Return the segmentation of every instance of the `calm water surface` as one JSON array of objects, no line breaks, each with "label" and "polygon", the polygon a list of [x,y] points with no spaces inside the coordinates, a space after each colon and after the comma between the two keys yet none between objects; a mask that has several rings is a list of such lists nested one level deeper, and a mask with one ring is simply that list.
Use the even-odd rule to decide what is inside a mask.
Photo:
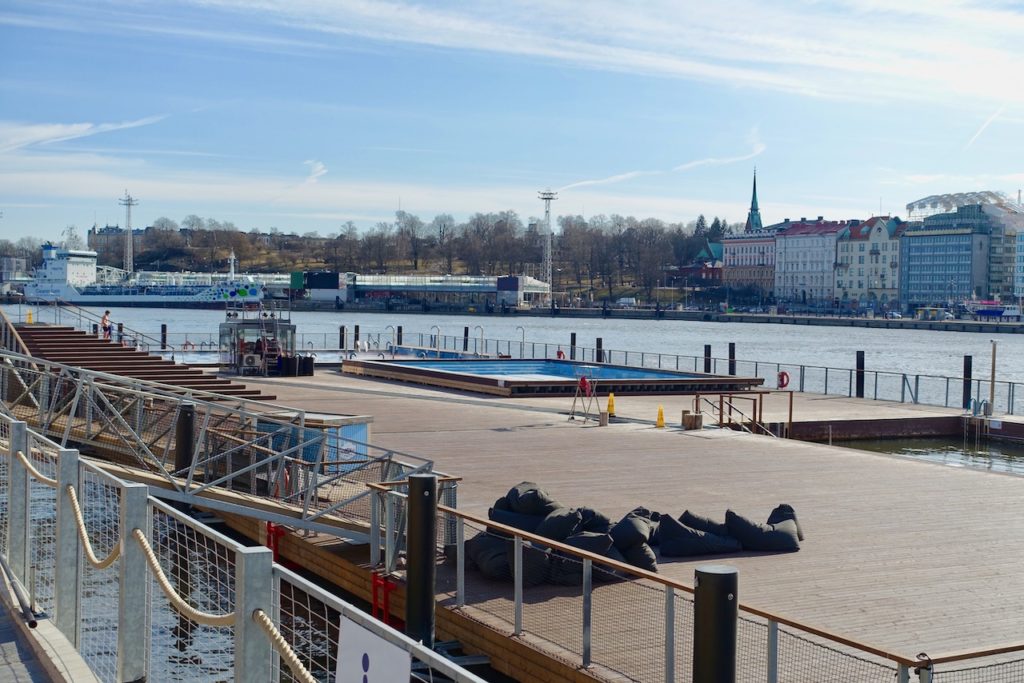
[{"label": "calm water surface", "polygon": [[917,439],[902,439],[834,442],[833,445],[875,452],[902,455],[956,467],[963,467],[1018,474],[1024,474],[1024,444],[1020,444],[1000,441],[977,442],[972,438],[961,440],[952,440],[941,438],[921,438]]}]

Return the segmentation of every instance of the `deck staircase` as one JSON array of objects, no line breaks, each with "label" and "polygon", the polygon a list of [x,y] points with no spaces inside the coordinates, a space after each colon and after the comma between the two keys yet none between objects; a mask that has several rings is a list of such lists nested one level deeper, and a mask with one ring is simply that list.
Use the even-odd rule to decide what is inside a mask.
[{"label": "deck staircase", "polygon": [[14,326],[31,355],[46,360],[110,374],[177,387],[185,392],[192,391],[211,392],[224,396],[254,400],[273,400],[275,397],[192,367],[174,362],[146,352],[124,347],[114,341],[102,339],[68,326],[22,323]]}]

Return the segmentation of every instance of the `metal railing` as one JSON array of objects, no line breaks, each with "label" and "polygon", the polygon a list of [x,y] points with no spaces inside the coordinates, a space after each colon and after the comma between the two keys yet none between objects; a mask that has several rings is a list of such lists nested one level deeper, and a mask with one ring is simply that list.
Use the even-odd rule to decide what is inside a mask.
[{"label": "metal railing", "polygon": [[[80,306],[60,300],[54,302],[33,304],[35,323],[49,321],[56,325],[65,325],[103,338],[102,316]],[[111,336],[111,340],[128,347],[146,351],[163,351],[173,353],[178,349],[169,343],[163,344],[162,339],[126,326],[122,323],[113,323],[114,327]]]},{"label": "metal railing", "polygon": [[[0,524],[5,530],[0,548],[18,585],[27,585],[34,615],[50,620],[77,650],[99,681],[153,680],[158,681],[232,680],[241,681],[333,681],[340,646],[340,621],[349,620],[411,655],[419,680],[429,680],[435,675],[466,683],[482,683],[482,679],[290,571],[273,564],[270,550],[238,543],[148,494],[147,486],[124,481],[29,429],[27,424],[0,415]],[[39,532],[40,519],[47,519],[54,532]]]},{"label": "metal railing", "polygon": [[[692,669],[693,587],[550,539],[465,513],[443,504],[439,506],[436,596],[439,604],[461,611],[509,636],[513,636],[573,667],[584,667],[600,679],[673,682],[688,680]],[[864,682],[883,680],[964,683],[986,683],[990,681],[1024,681],[1024,643],[933,657],[896,653],[741,603],[738,627],[737,680],[743,683],[823,681]],[[393,572],[403,545],[401,520],[405,510],[405,492],[399,487],[375,487],[375,531],[371,531],[371,562]],[[465,543],[478,534],[501,540],[509,558],[504,581],[482,576],[468,561]]]}]

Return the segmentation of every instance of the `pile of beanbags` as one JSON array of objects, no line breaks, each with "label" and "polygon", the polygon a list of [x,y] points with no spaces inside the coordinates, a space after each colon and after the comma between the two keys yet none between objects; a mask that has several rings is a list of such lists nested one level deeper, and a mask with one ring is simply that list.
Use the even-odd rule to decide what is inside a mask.
[{"label": "pile of beanbags", "polygon": [[[522,482],[496,501],[488,514],[489,520],[652,572],[657,572],[657,557],[653,547],[658,547],[662,557],[685,557],[738,552],[742,550],[784,552],[797,551],[804,535],[791,505],[782,504],[773,510],[765,524],[757,523],[730,510],[726,511],[724,523],[686,511],[678,518],[639,507],[628,513],[617,524],[598,511],[588,507],[571,508],[562,504],[535,483]],[[582,579],[582,564],[578,559],[538,543],[525,542],[523,556],[523,582],[526,587],[549,583],[561,585],[579,585]],[[465,547],[468,559],[484,576],[496,580],[511,580],[514,568],[513,540],[502,530],[490,527],[486,531],[467,541]],[[597,581],[609,581],[622,578],[612,570],[595,563],[592,577]]]}]

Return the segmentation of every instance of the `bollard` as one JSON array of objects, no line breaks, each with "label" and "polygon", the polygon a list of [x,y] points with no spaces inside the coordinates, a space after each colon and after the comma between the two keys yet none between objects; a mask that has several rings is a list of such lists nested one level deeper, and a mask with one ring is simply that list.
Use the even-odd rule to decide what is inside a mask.
[{"label": "bollard", "polygon": [[962,401],[962,407],[965,411],[970,408],[971,397],[972,373],[973,356],[969,355],[965,355],[963,359],[963,378]]},{"label": "bollard", "polygon": [[596,340],[596,345],[595,358],[598,363],[604,362],[603,339],[598,337]]},{"label": "bollard", "polygon": [[570,351],[569,355],[571,361],[576,359],[576,333],[574,332],[570,334]]},{"label": "bollard", "polygon": [[599,414],[599,426],[603,427],[608,426],[609,422],[609,413],[606,411],[601,411]]},{"label": "bollard", "polygon": [[615,400],[614,393],[609,393],[607,401],[607,412],[610,417],[615,417]]},{"label": "bollard", "polygon": [[123,322],[117,322],[117,342],[122,345],[124,341],[124,326]]},{"label": "bollard", "polygon": [[856,369],[855,396],[858,398],[864,398],[865,380],[865,352],[860,350],[856,352]]},{"label": "bollard", "polygon": [[665,428],[665,423],[663,406],[659,404],[658,409],[656,423],[656,428]]},{"label": "bollard", "polygon": [[464,326],[463,343],[463,351],[466,352],[468,351],[469,343],[469,333],[470,329],[468,326]]},{"label": "bollard", "polygon": [[696,568],[695,573],[693,641],[693,683],[736,683],[737,622],[738,618],[738,572],[734,567],[723,565],[703,565]]},{"label": "bollard", "polygon": [[180,403],[178,418],[175,425],[175,473],[185,473],[191,467],[195,443],[195,404],[187,402]]},{"label": "bollard", "polygon": [[342,324],[339,328],[339,350],[343,351],[347,349],[346,331],[346,327]]},{"label": "bollard", "polygon": [[399,346],[403,344],[403,328],[400,324],[398,327],[397,325],[396,340],[396,344]]},{"label": "bollard", "polygon": [[736,364],[735,343],[731,342],[728,345],[728,373],[731,377],[736,375]]},{"label": "bollard", "polygon": [[704,373],[711,373],[712,369],[711,344],[704,345]]},{"label": "bollard", "polygon": [[165,323],[161,325],[161,350],[167,350],[167,326]]},{"label": "bollard", "polygon": [[359,347],[360,331],[360,325],[354,325],[354,333],[353,338],[354,347],[357,351]]},{"label": "bollard", "polygon": [[409,637],[429,648],[434,646],[436,553],[437,477],[433,475],[409,475],[407,528],[406,617],[406,632]]}]

